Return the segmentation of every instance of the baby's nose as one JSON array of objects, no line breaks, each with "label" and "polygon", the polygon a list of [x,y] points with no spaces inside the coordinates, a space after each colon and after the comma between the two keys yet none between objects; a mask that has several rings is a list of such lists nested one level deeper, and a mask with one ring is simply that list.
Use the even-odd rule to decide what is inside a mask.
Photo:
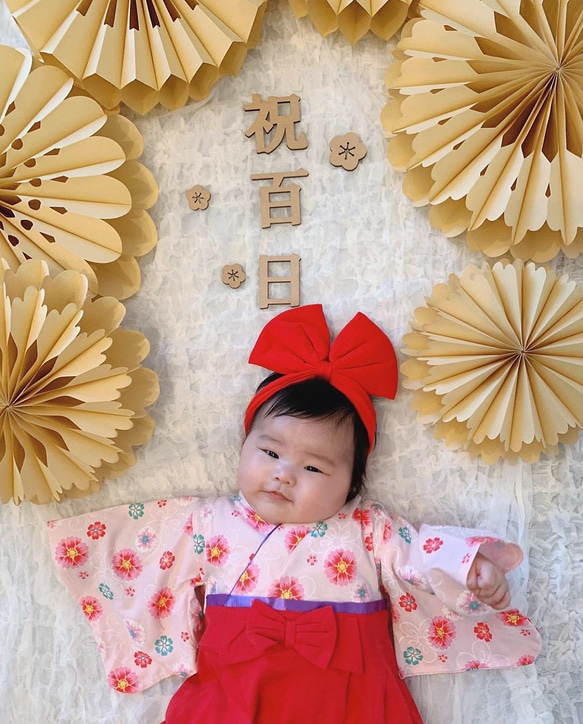
[{"label": "baby's nose", "polygon": [[290,465],[285,462],[280,460],[275,472],[275,477],[278,481],[287,485],[291,485],[295,483],[295,475],[293,470],[293,466]]}]

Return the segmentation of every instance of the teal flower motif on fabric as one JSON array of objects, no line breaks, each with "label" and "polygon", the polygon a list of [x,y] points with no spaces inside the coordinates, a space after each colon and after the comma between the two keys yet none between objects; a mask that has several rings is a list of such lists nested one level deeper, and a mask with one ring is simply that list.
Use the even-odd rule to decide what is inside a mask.
[{"label": "teal flower motif on fabric", "polygon": [[195,534],[192,538],[194,546],[195,553],[200,554],[204,553],[205,544],[205,540],[203,536],[199,534]]},{"label": "teal flower motif on fabric", "polygon": [[311,536],[315,538],[319,537],[323,537],[326,533],[328,525],[322,521],[317,523],[311,531]]},{"label": "teal flower motif on fabric", "polygon": [[236,503],[241,501],[241,499],[242,499],[240,494],[235,494],[231,496],[231,498],[232,502]]},{"label": "teal flower motif on fabric", "polygon": [[129,516],[135,520],[137,520],[144,515],[144,503],[135,503],[129,505]]},{"label": "teal flower motif on fabric", "polygon": [[414,666],[418,665],[423,658],[421,651],[419,649],[412,647],[408,647],[403,653],[406,663]]},{"label": "teal flower motif on fabric", "polygon": [[115,597],[109,586],[104,583],[100,583],[98,588],[101,593],[106,599],[111,600]]},{"label": "teal flower motif on fabric", "polygon": [[410,544],[411,542],[411,535],[408,527],[401,527],[403,528],[399,528],[399,535],[404,539],[406,543]]},{"label": "teal flower motif on fabric", "polygon": [[155,648],[157,653],[163,656],[167,656],[169,654],[173,651],[173,640],[166,635],[162,635],[160,638],[155,641]]}]

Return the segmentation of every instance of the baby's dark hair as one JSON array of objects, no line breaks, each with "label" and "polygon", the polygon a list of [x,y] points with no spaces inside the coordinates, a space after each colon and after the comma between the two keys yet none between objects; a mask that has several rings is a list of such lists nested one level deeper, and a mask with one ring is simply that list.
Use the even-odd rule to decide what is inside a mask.
[{"label": "baby's dark hair", "polygon": [[[292,384],[277,391],[258,409],[254,418],[260,413],[266,416],[272,415],[276,416],[287,415],[303,419],[332,420],[337,426],[352,422],[354,441],[354,455],[351,485],[347,499],[349,501],[359,494],[364,484],[369,442],[367,431],[354,406],[346,396],[323,378],[316,377],[300,382]],[[283,375],[272,373],[259,384],[257,392]]]}]

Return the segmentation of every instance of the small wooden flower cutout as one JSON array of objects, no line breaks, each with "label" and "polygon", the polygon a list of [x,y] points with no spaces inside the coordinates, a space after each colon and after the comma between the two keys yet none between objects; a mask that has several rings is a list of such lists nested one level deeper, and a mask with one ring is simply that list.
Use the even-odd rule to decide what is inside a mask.
[{"label": "small wooden flower cutout", "polygon": [[243,267],[239,264],[228,264],[223,267],[222,274],[222,282],[234,289],[239,287],[246,279],[246,275]]},{"label": "small wooden flower cutout", "polygon": [[342,166],[345,170],[350,171],[355,170],[359,163],[367,154],[367,148],[358,135],[352,132],[347,133],[347,134],[336,136],[329,143],[330,153],[329,162],[334,166]]},{"label": "small wooden flower cutout", "polygon": [[201,210],[205,210],[208,208],[211,197],[211,193],[201,186],[197,184],[185,193],[190,209],[196,211]]}]

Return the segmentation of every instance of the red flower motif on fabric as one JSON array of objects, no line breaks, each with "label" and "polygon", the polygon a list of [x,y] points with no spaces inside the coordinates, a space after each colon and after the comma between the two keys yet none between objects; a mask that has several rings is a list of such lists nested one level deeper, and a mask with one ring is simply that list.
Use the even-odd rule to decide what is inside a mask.
[{"label": "red flower motif on fabric", "polygon": [[148,603],[148,609],[151,615],[156,619],[165,618],[171,615],[175,602],[175,598],[170,588],[166,587],[159,591],[152,597]]},{"label": "red flower motif on fabric", "polygon": [[469,554],[465,554],[461,561],[462,566],[463,565],[467,564],[470,560],[471,559],[471,555]]},{"label": "red flower motif on fabric", "polygon": [[194,534],[193,526],[192,515],[190,515],[187,520],[183,528],[184,533],[190,537],[192,537]]},{"label": "red flower motif on fabric", "polygon": [[135,589],[132,587],[127,587],[125,590],[125,594],[129,597],[133,597],[135,594]]},{"label": "red flower motif on fabric", "polygon": [[161,508],[166,506],[167,505],[167,501],[166,499],[162,499],[158,501],[157,502],[157,506]]},{"label": "red flower motif on fabric", "polygon": [[449,648],[456,635],[456,630],[454,624],[450,619],[443,617],[434,617],[430,624],[428,632],[428,639],[433,647],[443,649]]},{"label": "red flower motif on fabric", "polygon": [[175,560],[175,557],[171,551],[165,551],[161,557],[159,563],[160,569],[165,570],[171,568]]},{"label": "red flower motif on fabric", "polygon": [[337,549],[328,555],[325,561],[325,572],[327,577],[336,585],[347,585],[355,577],[356,571],[356,561],[354,556],[350,551],[342,549]]},{"label": "red flower motif on fabric", "polygon": [[310,528],[305,526],[302,526],[291,529],[286,535],[285,540],[285,544],[287,551],[291,553],[299,544],[305,537],[306,535],[310,533]]},{"label": "red flower motif on fabric", "polygon": [[485,668],[484,664],[476,660],[471,660],[473,661],[468,661],[465,666],[466,671],[467,670],[471,670]]},{"label": "red flower motif on fabric", "polygon": [[339,519],[342,520],[347,518],[347,513],[343,512],[340,512],[337,514]]},{"label": "red flower motif on fabric", "polygon": [[255,564],[251,563],[249,565],[239,578],[235,586],[235,592],[243,594],[247,593],[255,588],[259,574],[259,569]]},{"label": "red flower motif on fabric", "polygon": [[302,600],[304,597],[304,590],[298,580],[292,577],[283,577],[273,583],[268,593],[269,597],[281,598],[291,600]]},{"label": "red flower motif on fabric", "polygon": [[138,687],[138,680],[135,674],[125,667],[121,667],[114,670],[109,673],[107,679],[109,686],[120,693],[128,694],[137,691]]},{"label": "red flower motif on fabric", "polygon": [[477,536],[473,537],[466,538],[466,544],[471,546],[475,546],[488,543],[494,543],[499,542],[500,539],[494,537],[488,536]]},{"label": "red flower motif on fabric", "polygon": [[105,535],[106,529],[106,525],[98,521],[96,521],[88,526],[87,532],[87,536],[93,539],[93,540],[97,540]]},{"label": "red flower motif on fabric", "polygon": [[84,571],[80,571],[78,575],[79,575],[79,579],[80,578],[83,580],[87,579],[89,575],[88,572]]},{"label": "red flower motif on fabric", "polygon": [[245,516],[248,523],[256,530],[262,532],[269,530],[272,526],[266,521],[257,513],[251,509],[245,509]]},{"label": "red flower motif on fabric", "polygon": [[113,556],[112,561],[113,570],[118,577],[124,580],[134,580],[139,576],[143,569],[141,560],[137,554],[129,548],[121,550]]},{"label": "red flower motif on fabric", "polygon": [[136,666],[143,668],[147,668],[152,662],[152,658],[146,653],[141,651],[134,652],[134,661]]},{"label": "red flower motif on fabric", "polygon": [[446,663],[448,659],[447,655],[441,654],[438,657],[439,661],[442,663]]},{"label": "red flower motif on fabric", "polygon": [[220,534],[209,539],[206,545],[206,558],[212,565],[220,566],[224,565],[230,554],[230,549],[226,538]]},{"label": "red flower motif on fabric", "polygon": [[392,535],[392,525],[390,521],[386,520],[384,523],[382,538],[385,543],[389,541],[391,539]]},{"label": "red flower motif on fabric", "polygon": [[373,543],[372,534],[369,533],[365,538],[365,546],[367,551],[372,551],[373,549]]},{"label": "red flower motif on fabric", "polygon": [[79,602],[83,612],[87,619],[91,622],[96,621],[103,614],[103,608],[101,602],[97,598],[90,596],[86,596],[81,598]]},{"label": "red flower motif on fabric", "polygon": [[492,640],[492,634],[488,625],[480,621],[474,628],[474,632],[478,639],[485,641],[487,643]]},{"label": "red flower motif on fabric", "polygon": [[529,619],[523,615],[520,611],[516,609],[508,610],[496,614],[497,618],[502,621],[506,625],[516,627],[523,626],[529,622]]},{"label": "red flower motif on fabric", "polygon": [[517,664],[519,666],[524,666],[532,664],[535,660],[535,657],[531,655],[523,655],[518,659]]},{"label": "red flower motif on fabric", "polygon": [[359,522],[362,527],[370,526],[372,522],[371,518],[371,514],[369,510],[357,508],[353,511],[352,518]]},{"label": "red flower motif on fabric", "polygon": [[399,605],[407,612],[411,612],[417,609],[417,604],[415,598],[411,594],[407,593],[407,594],[401,596],[399,600]]},{"label": "red flower motif on fabric", "polygon": [[76,568],[82,565],[88,559],[88,548],[86,544],[78,538],[74,537],[70,537],[60,541],[56,547],[55,552],[55,559],[63,568]]},{"label": "red flower motif on fabric", "polygon": [[186,642],[190,640],[190,634],[187,632],[183,631],[180,635],[183,642]]},{"label": "red flower motif on fabric", "polygon": [[312,566],[316,565],[317,561],[317,556],[313,554],[310,554],[307,559],[307,562]]},{"label": "red flower motif on fabric", "polygon": [[426,540],[423,546],[423,550],[430,554],[439,550],[443,544],[443,542],[440,538],[436,537],[434,538]]}]

